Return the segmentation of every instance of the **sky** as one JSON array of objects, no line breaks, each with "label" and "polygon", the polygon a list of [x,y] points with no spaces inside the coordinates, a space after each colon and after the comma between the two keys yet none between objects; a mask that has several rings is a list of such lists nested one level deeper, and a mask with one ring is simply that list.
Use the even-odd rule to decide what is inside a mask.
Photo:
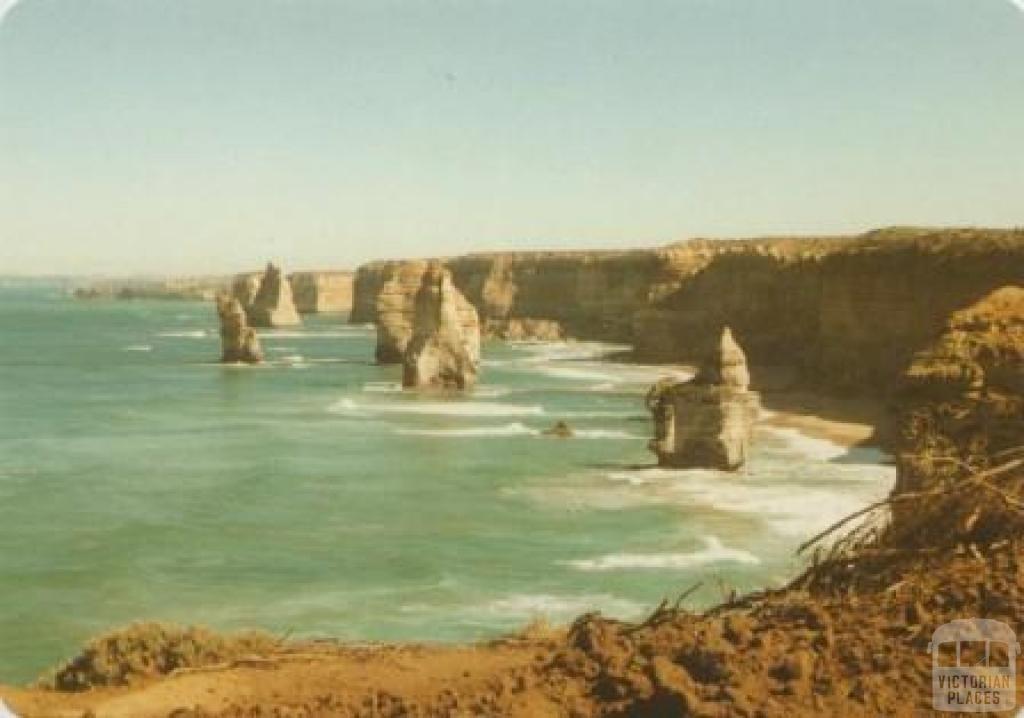
[{"label": "sky", "polygon": [[288,268],[351,267],[370,259],[512,249],[610,248],[652,246],[691,237],[858,232],[890,224],[1024,226],[1024,0],[233,0],[20,0],[0,0],[0,99],[0,273],[224,273],[280,260]]}]

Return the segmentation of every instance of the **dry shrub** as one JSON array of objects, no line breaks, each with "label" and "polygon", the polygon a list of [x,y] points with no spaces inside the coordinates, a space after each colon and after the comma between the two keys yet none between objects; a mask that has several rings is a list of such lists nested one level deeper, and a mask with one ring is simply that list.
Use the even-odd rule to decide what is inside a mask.
[{"label": "dry shrub", "polygon": [[231,661],[248,655],[268,653],[278,646],[279,640],[269,635],[257,632],[219,634],[205,628],[149,622],[134,624],[103,635],[90,641],[78,656],[53,671],[41,680],[42,685],[60,691],[80,691],[99,686],[125,685],[142,678],[168,674],[178,669],[203,667]]}]

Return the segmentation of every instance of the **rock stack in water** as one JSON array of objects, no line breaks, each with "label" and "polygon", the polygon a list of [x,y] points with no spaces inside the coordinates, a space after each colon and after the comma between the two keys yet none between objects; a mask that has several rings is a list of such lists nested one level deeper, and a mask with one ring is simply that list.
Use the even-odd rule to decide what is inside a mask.
[{"label": "rock stack in water", "polygon": [[291,286],[278,267],[271,263],[268,263],[256,294],[247,310],[249,323],[257,327],[273,327],[292,326],[302,324],[294,303]]},{"label": "rock stack in water", "polygon": [[255,332],[248,324],[246,313],[241,303],[234,297],[222,293],[217,295],[216,302],[220,323],[220,331],[222,343],[222,354],[221,361],[225,363],[236,363],[240,362],[253,364],[261,362],[263,358],[262,350]]},{"label": "rock stack in water", "polygon": [[[380,287],[375,304],[377,340],[375,355],[377,362],[383,364],[402,363],[408,346],[414,335],[417,312],[417,298],[427,274],[437,275],[442,269],[441,263],[418,260],[392,264]],[[480,320],[477,311],[471,303],[453,286],[454,310],[465,335],[473,337],[477,347],[475,354],[479,355]]]},{"label": "rock stack in water", "polygon": [[[432,265],[422,276],[420,287],[415,296],[415,307],[411,338],[406,346],[403,357],[403,387],[410,388],[464,389],[475,384],[480,360],[480,330],[476,313],[453,284],[449,271]],[[466,306],[472,311],[473,323],[466,322]]]},{"label": "rock stack in water", "polygon": [[719,340],[708,354],[694,379],[680,383],[663,381],[651,388],[646,400],[654,418],[655,436],[649,446],[663,466],[736,470],[747,461],[755,422],[759,411],[759,396],[748,389],[750,381],[745,354],[726,326]]}]

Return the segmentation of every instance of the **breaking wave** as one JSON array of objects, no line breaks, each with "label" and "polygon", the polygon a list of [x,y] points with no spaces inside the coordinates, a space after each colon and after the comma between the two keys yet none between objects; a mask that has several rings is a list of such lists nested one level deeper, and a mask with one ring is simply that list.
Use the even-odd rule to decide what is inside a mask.
[{"label": "breaking wave", "polygon": [[171,331],[158,333],[158,336],[169,338],[205,338],[212,335],[205,330],[191,330],[189,331]]},{"label": "breaking wave", "polygon": [[726,546],[715,536],[703,537],[704,547],[696,551],[679,553],[652,553],[648,554],[620,553],[608,554],[597,558],[566,561],[564,564],[581,571],[647,570],[681,570],[721,563],[737,563],[749,565],[756,565],[762,563],[757,556],[747,551]]},{"label": "breaking wave", "polygon": [[421,402],[417,401],[371,404],[361,404],[350,398],[345,398],[331,405],[328,410],[333,413],[384,413],[438,416],[488,417],[515,416],[540,416],[546,413],[541,405],[520,405],[491,402],[454,401],[450,402]]},{"label": "breaking wave", "polygon": [[480,427],[472,427],[453,429],[416,429],[402,428],[396,429],[396,433],[403,435],[445,437],[502,437],[526,435],[537,436],[540,432],[519,422],[515,422],[500,426]]}]

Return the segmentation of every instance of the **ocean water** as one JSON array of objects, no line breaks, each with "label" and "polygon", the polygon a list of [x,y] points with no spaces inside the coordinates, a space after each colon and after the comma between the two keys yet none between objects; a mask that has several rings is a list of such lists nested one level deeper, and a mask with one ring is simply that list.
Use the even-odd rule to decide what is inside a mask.
[{"label": "ocean water", "polygon": [[[185,302],[74,301],[51,285],[0,286],[0,682],[25,682],[66,657],[94,634],[140,618],[199,623],[223,629],[257,627],[294,636],[329,636],[352,640],[472,640],[498,635],[541,615],[558,622],[588,610],[634,619],[701,579],[693,604],[713,604],[729,587],[743,590],[782,583],[802,566],[792,551],[805,537],[889,490],[895,473],[878,451],[843,448],[793,431],[762,427],[749,467],[739,475],[657,469],[644,446],[651,430],[641,397],[652,380],[680,369],[619,364],[609,358],[619,347],[591,343],[486,345],[482,384],[464,399],[410,396],[399,391],[399,368],[373,365],[373,329],[346,325],[339,318],[313,317],[301,328],[261,333],[269,363],[261,367],[221,367],[213,307]],[[577,429],[579,437],[562,441],[540,433],[561,418]]]}]

